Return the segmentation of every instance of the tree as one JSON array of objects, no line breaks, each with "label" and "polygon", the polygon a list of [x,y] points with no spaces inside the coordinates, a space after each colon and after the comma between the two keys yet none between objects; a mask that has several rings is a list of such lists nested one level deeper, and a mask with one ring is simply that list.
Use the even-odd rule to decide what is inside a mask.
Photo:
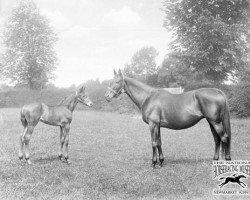
[{"label": "tree", "polygon": [[165,12],[166,16],[164,23],[164,27],[174,32],[176,36],[171,46],[172,51],[181,53],[183,55],[182,60],[188,65],[187,67],[195,69],[199,73],[197,77],[203,78],[216,83],[220,83],[228,79],[228,77],[238,78],[240,73],[246,69],[247,63],[247,57],[249,54],[249,43],[250,33],[249,29],[250,23],[249,19],[250,13],[249,0],[182,0],[178,1],[172,0],[165,0],[163,8]]},{"label": "tree", "polygon": [[50,27],[48,19],[41,15],[39,10],[33,1],[27,0],[23,1],[20,1],[19,5],[13,10],[5,25],[4,36],[4,42],[6,49],[4,55],[3,72],[6,78],[10,79],[15,85],[25,85],[32,89],[38,89],[44,87],[47,82],[53,77],[53,72],[57,60],[55,52],[53,49],[54,45],[57,40],[57,37],[52,28]]},{"label": "tree", "polygon": [[130,64],[126,64],[124,70],[125,75],[129,77],[136,78],[140,80],[145,82],[150,85],[155,85],[157,82],[157,69],[156,60],[155,60],[158,54],[157,50],[153,47],[149,47],[144,47],[142,48],[134,54],[131,60]]},{"label": "tree", "polygon": [[161,65],[158,71],[158,78],[159,86],[164,87],[177,87],[181,86],[184,87],[188,84],[190,84],[194,81],[194,77],[196,73],[193,68],[188,68],[186,63],[184,63],[179,54],[171,53],[166,56]]}]

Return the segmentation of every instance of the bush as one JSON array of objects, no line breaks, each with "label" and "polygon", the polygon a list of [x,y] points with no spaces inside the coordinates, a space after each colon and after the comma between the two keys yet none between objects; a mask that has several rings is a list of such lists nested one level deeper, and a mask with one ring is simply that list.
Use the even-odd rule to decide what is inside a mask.
[{"label": "bush", "polygon": [[230,99],[229,104],[230,102],[230,109],[233,115],[234,115],[237,117],[243,118],[244,117],[250,117],[250,84],[245,84],[241,85],[235,86],[231,92]]},{"label": "bush", "polygon": [[[50,88],[39,91],[34,90],[11,88],[4,90],[0,91],[0,107],[20,107],[26,104],[34,102],[43,102],[49,105],[56,105],[65,97],[75,92],[75,88]],[[89,108],[80,104],[75,109],[92,109],[112,112],[127,113],[138,113],[139,111],[135,104],[131,100],[126,94],[120,95],[117,99],[115,98],[109,103],[105,100],[104,95],[107,89],[106,85],[100,84],[93,85],[92,83],[92,87],[87,85],[87,92],[90,98],[94,104],[92,108]],[[190,85],[184,89],[187,91],[204,87],[214,87],[222,90],[226,95],[228,99],[230,108],[231,115],[241,118],[244,117],[250,117],[250,84],[232,85],[221,85],[215,86],[204,84],[198,84],[194,85]]]}]

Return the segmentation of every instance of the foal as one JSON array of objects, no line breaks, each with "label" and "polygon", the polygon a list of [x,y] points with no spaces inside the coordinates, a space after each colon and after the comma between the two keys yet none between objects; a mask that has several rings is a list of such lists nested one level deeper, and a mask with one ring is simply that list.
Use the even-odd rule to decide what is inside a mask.
[{"label": "foal", "polygon": [[69,164],[70,162],[68,154],[69,132],[70,128],[70,124],[72,120],[72,114],[78,102],[80,102],[88,106],[92,106],[92,103],[88,96],[85,93],[85,86],[81,86],[75,94],[71,95],[63,100],[58,106],[49,106],[43,103],[34,103],[23,106],[21,110],[21,121],[24,127],[24,131],[20,138],[20,142],[19,159],[21,160],[23,157],[23,153],[24,151],[25,158],[28,164],[32,164],[29,158],[30,156],[29,144],[32,132],[39,121],[41,121],[46,124],[54,126],[60,126],[60,146],[59,157],[62,161],[62,156],[63,146],[65,146],[65,159]]}]

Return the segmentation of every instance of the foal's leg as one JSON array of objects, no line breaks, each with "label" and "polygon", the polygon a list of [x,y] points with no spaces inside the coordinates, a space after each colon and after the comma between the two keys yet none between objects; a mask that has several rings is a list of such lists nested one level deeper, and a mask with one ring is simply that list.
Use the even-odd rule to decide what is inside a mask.
[{"label": "foal's leg", "polygon": [[24,145],[24,140],[23,139],[25,134],[26,134],[28,128],[27,125],[24,129],[24,131],[20,136],[20,141],[19,156],[20,161],[23,157]]},{"label": "foal's leg", "polygon": [[62,155],[63,147],[65,139],[65,135],[63,131],[63,129],[60,125],[60,147],[59,154],[58,155],[61,160],[62,160]]},{"label": "foal's leg", "polygon": [[32,132],[33,132],[35,126],[31,125],[28,125],[27,130],[24,135],[23,138],[24,143],[25,145],[25,149],[24,147],[25,151],[25,158],[28,164],[31,164],[30,157],[30,153],[29,144]]},{"label": "foal's leg", "polygon": [[65,158],[68,164],[70,164],[71,163],[69,159],[68,152],[69,137],[70,124],[67,124],[65,127]]},{"label": "foal's leg", "polygon": [[212,124],[208,121],[210,128],[214,138],[215,146],[215,150],[213,160],[218,160],[219,158],[219,152],[220,148],[221,140],[215,129]]}]

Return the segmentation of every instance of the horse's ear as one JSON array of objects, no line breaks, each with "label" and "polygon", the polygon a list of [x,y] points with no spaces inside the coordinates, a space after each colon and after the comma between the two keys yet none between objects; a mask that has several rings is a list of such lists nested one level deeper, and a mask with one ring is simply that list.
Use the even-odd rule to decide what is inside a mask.
[{"label": "horse's ear", "polygon": [[117,76],[117,73],[114,68],[113,73],[114,71],[114,76]]},{"label": "horse's ear", "polygon": [[123,74],[119,68],[119,71],[118,72],[120,77],[123,78]]},{"label": "horse's ear", "polygon": [[86,86],[84,85],[80,85],[80,86],[76,93],[79,94],[85,91]]},{"label": "horse's ear", "polygon": [[83,84],[81,88],[82,90],[82,92],[84,92],[86,88],[85,84],[84,86]]}]

